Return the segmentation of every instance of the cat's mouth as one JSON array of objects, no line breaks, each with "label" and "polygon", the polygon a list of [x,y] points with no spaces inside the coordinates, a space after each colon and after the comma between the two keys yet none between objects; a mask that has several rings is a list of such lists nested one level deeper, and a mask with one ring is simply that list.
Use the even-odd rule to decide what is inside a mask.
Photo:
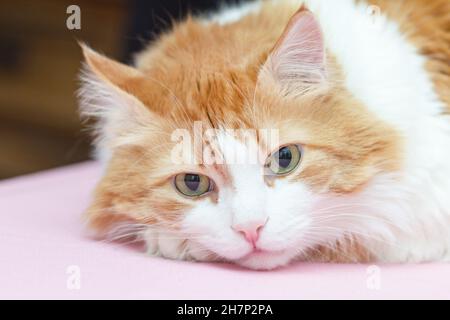
[{"label": "cat's mouth", "polygon": [[257,248],[255,248],[247,254],[240,258],[239,260],[244,260],[256,258],[267,258],[281,255],[285,253],[285,250],[277,250],[279,251],[272,250],[268,250]]},{"label": "cat's mouth", "polygon": [[258,270],[270,270],[287,264],[291,260],[292,254],[287,250],[268,250],[260,249],[256,248],[239,259],[235,261],[237,263],[245,267]]}]

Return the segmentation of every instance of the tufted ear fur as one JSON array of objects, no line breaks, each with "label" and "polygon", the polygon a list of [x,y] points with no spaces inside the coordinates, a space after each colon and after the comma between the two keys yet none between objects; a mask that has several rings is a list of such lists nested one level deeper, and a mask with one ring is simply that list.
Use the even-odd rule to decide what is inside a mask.
[{"label": "tufted ear fur", "polygon": [[265,80],[269,79],[276,82],[285,94],[291,94],[298,95],[317,88],[325,84],[327,80],[325,47],[324,41],[319,23],[311,12],[302,6],[294,15],[290,20],[283,33],[275,45],[260,73],[259,80]]},{"label": "tufted ear fur", "polygon": [[79,92],[81,113],[83,118],[96,118],[94,133],[96,137],[97,155],[108,159],[112,150],[119,145],[136,143],[138,129],[150,125],[156,116],[149,108],[152,98],[152,88],[155,84],[140,71],[132,67],[120,63],[108,58],[81,44],[86,63],[81,76],[82,86]]}]

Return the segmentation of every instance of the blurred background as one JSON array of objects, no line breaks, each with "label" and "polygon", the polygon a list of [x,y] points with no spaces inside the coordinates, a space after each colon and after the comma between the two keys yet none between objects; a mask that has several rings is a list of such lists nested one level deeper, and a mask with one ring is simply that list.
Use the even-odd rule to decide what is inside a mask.
[{"label": "blurred background", "polygon": [[[89,159],[90,153],[90,137],[78,118],[76,93],[78,82],[77,78],[82,59],[77,40],[85,41],[96,50],[123,62],[130,62],[133,54],[140,49],[161,31],[169,27],[172,19],[179,20],[188,12],[199,12],[216,8],[224,3],[243,2],[238,0],[218,1],[212,0],[88,0],[68,1],[64,0],[0,0],[0,179],[7,178],[82,161]],[[69,5],[77,5],[80,9],[81,30],[69,30],[66,25],[66,21],[71,14],[66,12]]]}]

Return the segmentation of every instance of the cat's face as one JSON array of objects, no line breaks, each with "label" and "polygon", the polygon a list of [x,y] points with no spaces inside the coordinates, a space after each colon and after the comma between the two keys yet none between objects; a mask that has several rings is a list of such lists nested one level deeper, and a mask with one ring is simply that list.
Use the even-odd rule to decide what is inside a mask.
[{"label": "cat's face", "polygon": [[[211,181],[212,187],[205,192],[204,196],[195,199],[193,204],[186,210],[181,223],[185,231],[193,235],[193,243],[189,245],[194,257],[202,260],[212,253],[220,258],[253,268],[270,268],[287,263],[292,258],[298,255],[311,239],[311,214],[316,196],[299,181],[304,150],[295,140],[277,148],[271,154],[255,148],[255,144],[249,142],[250,146],[246,145],[243,141],[224,132],[219,132],[220,148],[223,152],[225,164],[216,166],[205,166],[205,170],[197,170]],[[267,155],[266,163],[254,163],[251,159]],[[183,187],[187,183],[181,179],[178,183]],[[189,182],[192,175],[188,176]]]},{"label": "cat's face", "polygon": [[[302,10],[294,16],[273,50],[262,44],[260,53],[243,65],[227,64],[216,58],[197,65],[191,55],[200,55],[197,59],[207,59],[197,47],[203,43],[193,40],[187,49],[177,38],[205,32],[201,24],[189,23],[147,55],[154,61],[142,71],[116,63],[85,48],[85,54],[92,73],[85,86],[85,112],[102,118],[98,125],[100,149],[108,151],[109,164],[87,215],[92,226],[105,234],[124,225],[145,237],[150,251],[173,258],[193,258],[199,260],[226,260],[257,269],[268,269],[283,265],[297,257],[308,258],[316,249],[345,240],[354,222],[350,216],[336,218],[336,210],[346,210],[355,205],[355,195],[378,174],[393,169],[397,164],[398,138],[392,129],[374,117],[342,87],[339,81],[338,64],[326,58],[320,29],[312,14]],[[309,50],[302,50],[306,42]],[[170,57],[165,56],[170,48]]]}]

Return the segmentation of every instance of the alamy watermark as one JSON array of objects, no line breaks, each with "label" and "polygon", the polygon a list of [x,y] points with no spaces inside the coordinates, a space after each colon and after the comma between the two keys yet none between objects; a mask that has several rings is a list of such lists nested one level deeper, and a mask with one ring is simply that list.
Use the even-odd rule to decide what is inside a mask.
[{"label": "alamy watermark", "polygon": [[372,266],[367,267],[366,272],[367,277],[366,282],[367,289],[377,291],[381,290],[381,269],[379,266],[375,265],[370,265]]},{"label": "alamy watermark", "polygon": [[67,29],[72,30],[81,30],[81,10],[79,6],[77,5],[71,5],[67,7],[66,12],[69,15],[66,19],[66,25]]},{"label": "alamy watermark", "polygon": [[66,273],[67,277],[66,282],[66,288],[69,290],[80,290],[81,288],[81,269],[79,266],[75,265],[71,265],[66,268]]},{"label": "alamy watermark", "polygon": [[279,147],[279,129],[226,129],[204,128],[202,121],[195,121],[192,130],[186,129],[177,129],[172,132],[171,139],[176,144],[171,152],[171,160],[173,164],[179,164],[196,165],[203,164],[207,165],[234,164],[242,164],[249,165],[264,164],[273,148]]}]

